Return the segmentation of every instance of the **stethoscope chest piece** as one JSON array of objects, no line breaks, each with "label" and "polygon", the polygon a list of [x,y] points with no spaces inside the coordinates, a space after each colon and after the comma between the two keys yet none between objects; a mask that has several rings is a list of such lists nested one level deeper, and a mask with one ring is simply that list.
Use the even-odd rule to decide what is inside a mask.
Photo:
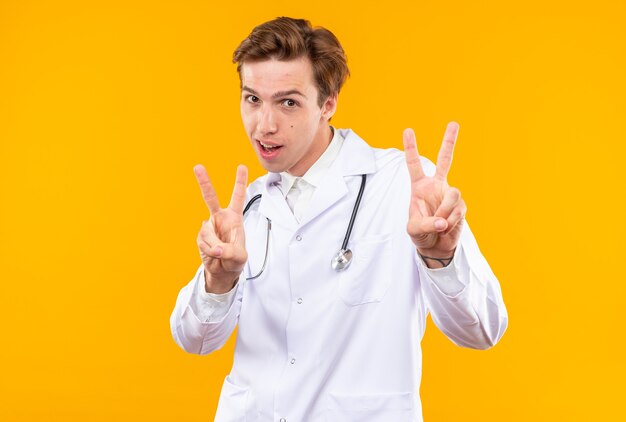
[{"label": "stethoscope chest piece", "polygon": [[352,251],[349,249],[340,249],[337,253],[333,258],[331,262],[331,266],[335,271],[339,272],[344,270],[348,268],[352,261]]}]

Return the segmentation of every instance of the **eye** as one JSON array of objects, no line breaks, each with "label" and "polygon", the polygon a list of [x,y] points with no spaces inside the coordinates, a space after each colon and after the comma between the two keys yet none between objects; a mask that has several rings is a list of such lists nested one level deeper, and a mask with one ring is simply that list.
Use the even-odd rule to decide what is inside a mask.
[{"label": "eye", "polygon": [[249,95],[246,97],[246,101],[250,103],[257,103],[261,100],[256,96],[254,95]]},{"label": "eye", "polygon": [[291,99],[286,99],[282,101],[282,103],[283,105],[289,108],[294,108],[296,105],[297,107],[297,102]]}]

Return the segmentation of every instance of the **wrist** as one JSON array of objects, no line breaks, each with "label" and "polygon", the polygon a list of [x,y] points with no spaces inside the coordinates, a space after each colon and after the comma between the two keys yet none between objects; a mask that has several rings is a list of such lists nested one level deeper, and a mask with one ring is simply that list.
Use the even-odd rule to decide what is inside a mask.
[{"label": "wrist", "polygon": [[213,294],[222,294],[227,293],[232,290],[238,281],[239,277],[233,278],[232,274],[225,276],[220,277],[214,275],[210,273],[204,268],[205,288],[205,292]]},{"label": "wrist", "polygon": [[451,251],[444,251],[417,249],[417,253],[428,268],[433,269],[444,268],[450,265],[452,262],[455,254],[456,248]]}]

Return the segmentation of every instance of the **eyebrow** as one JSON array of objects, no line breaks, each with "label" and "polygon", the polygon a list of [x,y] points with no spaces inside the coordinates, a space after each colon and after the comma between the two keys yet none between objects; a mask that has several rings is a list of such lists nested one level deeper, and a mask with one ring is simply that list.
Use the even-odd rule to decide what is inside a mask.
[{"label": "eyebrow", "polygon": [[[308,97],[298,90],[294,89],[290,90],[282,91],[275,92],[272,96],[273,99],[292,95],[297,95],[301,96],[306,99]],[[256,96],[260,96],[255,90],[249,87],[245,86],[243,86],[241,91],[246,91]]]}]

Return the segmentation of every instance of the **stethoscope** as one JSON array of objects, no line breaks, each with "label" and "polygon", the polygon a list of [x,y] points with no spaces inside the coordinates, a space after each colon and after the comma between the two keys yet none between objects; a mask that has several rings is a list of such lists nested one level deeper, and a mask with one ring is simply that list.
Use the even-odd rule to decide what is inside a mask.
[{"label": "stethoscope", "polygon": [[[350,266],[353,258],[353,252],[347,247],[354,224],[365,186],[366,176],[364,173],[361,177],[361,182],[359,191],[357,197],[350,219],[342,245],[340,250],[335,254],[331,260],[331,265],[332,269],[338,272],[345,270]],[[267,223],[267,233],[264,258],[262,268],[256,275],[246,278],[246,280],[252,280],[257,278],[262,274],[266,267],[268,256],[270,236],[271,226],[271,220],[266,217]],[[244,217],[246,213],[254,203],[263,196],[261,194],[257,194],[248,201],[243,211]]]}]

